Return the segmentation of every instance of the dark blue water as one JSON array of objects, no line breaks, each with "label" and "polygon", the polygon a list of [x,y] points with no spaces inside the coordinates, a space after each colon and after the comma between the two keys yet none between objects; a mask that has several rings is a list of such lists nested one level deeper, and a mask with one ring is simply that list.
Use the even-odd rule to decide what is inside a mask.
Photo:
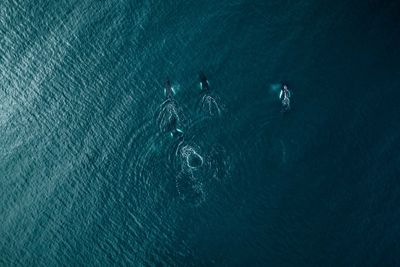
[{"label": "dark blue water", "polygon": [[[124,0],[86,1],[3,0],[0,7],[0,266],[400,266],[400,236],[400,134],[398,101],[400,85],[400,40],[399,1],[245,1],[130,1]],[[277,89],[282,81],[287,82],[292,92],[292,110],[282,115]],[[210,83],[211,92],[200,94],[198,73],[201,69],[205,72]],[[164,81],[168,76],[176,93],[173,101],[164,102]],[[170,137],[175,128],[182,129],[183,135]]]}]

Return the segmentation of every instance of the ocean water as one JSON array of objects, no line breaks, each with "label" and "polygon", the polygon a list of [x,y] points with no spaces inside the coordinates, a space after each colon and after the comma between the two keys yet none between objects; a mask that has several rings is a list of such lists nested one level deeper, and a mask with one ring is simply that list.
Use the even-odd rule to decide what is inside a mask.
[{"label": "ocean water", "polygon": [[[400,133],[398,100],[400,87],[400,40],[399,1],[318,1],[234,0],[208,1],[114,0],[94,1],[2,0],[0,8],[0,266],[400,266],[400,236]],[[279,86],[284,80],[292,91],[292,110],[282,115],[278,96]],[[200,94],[198,72],[204,70],[210,83],[210,93]],[[175,90],[174,100],[165,101],[164,83],[168,76]],[[184,132],[182,137],[170,135],[175,126]]]}]

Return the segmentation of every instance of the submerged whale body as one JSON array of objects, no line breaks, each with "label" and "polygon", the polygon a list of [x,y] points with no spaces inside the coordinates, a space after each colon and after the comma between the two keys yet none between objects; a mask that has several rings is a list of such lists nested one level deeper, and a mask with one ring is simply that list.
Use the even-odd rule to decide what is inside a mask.
[{"label": "submerged whale body", "polygon": [[179,117],[175,102],[173,101],[167,101],[162,104],[162,105],[157,118],[157,122],[161,132],[170,132],[174,131],[177,127],[179,123]]},{"label": "submerged whale body", "polygon": [[174,92],[172,86],[172,85],[169,79],[167,78],[166,82],[165,80],[165,85],[164,92],[166,99],[172,99],[174,94]]},{"label": "submerged whale body", "polygon": [[208,80],[203,71],[200,71],[199,75],[200,85],[202,90],[205,91],[211,89],[209,88],[209,84]]}]

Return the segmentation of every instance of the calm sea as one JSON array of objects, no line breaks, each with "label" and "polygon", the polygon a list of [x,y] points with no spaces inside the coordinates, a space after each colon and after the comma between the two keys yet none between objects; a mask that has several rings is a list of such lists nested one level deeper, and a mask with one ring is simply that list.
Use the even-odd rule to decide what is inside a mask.
[{"label": "calm sea", "polygon": [[[3,0],[0,4],[0,266],[400,266],[400,133],[398,100],[400,88],[400,1],[366,1],[222,0],[218,1],[106,0]],[[282,115],[278,96],[281,82],[286,82],[292,92],[292,110]],[[200,91],[198,73],[203,70],[211,87],[206,93]],[[165,100],[164,83],[169,77],[175,93],[173,99]],[[178,128],[184,133],[170,135]]]}]

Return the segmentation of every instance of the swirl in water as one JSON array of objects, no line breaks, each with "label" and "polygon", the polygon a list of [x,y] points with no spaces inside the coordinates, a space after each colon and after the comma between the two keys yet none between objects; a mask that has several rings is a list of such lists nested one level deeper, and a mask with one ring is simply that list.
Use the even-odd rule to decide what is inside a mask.
[{"label": "swirl in water", "polygon": [[185,160],[187,168],[188,167],[194,169],[200,168],[203,164],[203,158],[196,152],[194,148],[188,145],[185,145],[185,146],[181,148],[180,153],[181,153],[181,157]]},{"label": "swirl in water", "polygon": [[204,176],[201,170],[204,163],[203,157],[196,151],[194,147],[185,143],[185,141],[181,141],[178,146],[175,155],[180,171],[176,177],[176,185],[177,191],[181,199],[190,204],[197,206],[205,201],[205,191],[203,181]]}]

